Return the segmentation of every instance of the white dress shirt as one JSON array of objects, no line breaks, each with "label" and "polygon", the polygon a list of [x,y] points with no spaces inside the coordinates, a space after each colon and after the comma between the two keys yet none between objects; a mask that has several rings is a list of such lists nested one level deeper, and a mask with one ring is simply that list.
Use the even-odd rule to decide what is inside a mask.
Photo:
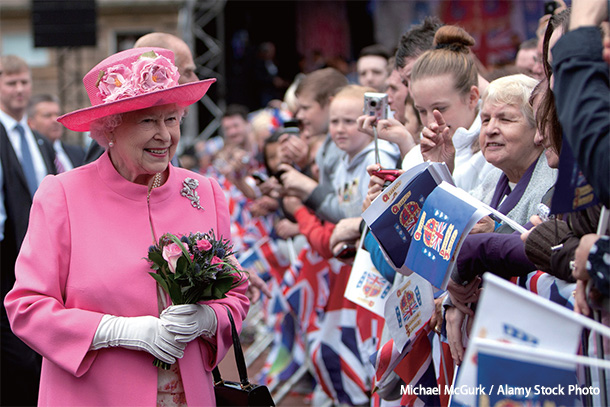
[{"label": "white dress shirt", "polygon": [[25,137],[29,147],[38,185],[48,173],[44,160],[37,141],[27,123],[27,117],[25,116],[18,122],[10,116],[1,110],[0,111],[0,121],[7,131],[8,137],[19,160],[22,161],[21,148],[21,138],[19,132],[15,128],[17,123],[21,124],[25,132]]},{"label": "white dress shirt", "polygon": [[54,140],[53,145],[57,158],[61,163],[66,171],[73,169],[74,167],[66,152],[64,150],[60,140]]}]

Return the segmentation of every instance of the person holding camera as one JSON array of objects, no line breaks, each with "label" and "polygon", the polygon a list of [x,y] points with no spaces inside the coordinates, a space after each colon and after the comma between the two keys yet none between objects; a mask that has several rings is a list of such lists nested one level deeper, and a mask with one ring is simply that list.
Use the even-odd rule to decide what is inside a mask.
[{"label": "person holding camera", "polygon": [[[330,105],[330,120],[329,129],[331,137],[337,146],[345,153],[340,159],[333,183],[334,191],[338,195],[339,203],[347,217],[360,216],[362,212],[362,204],[368,191],[369,175],[365,168],[369,165],[376,163],[385,168],[394,168],[399,159],[399,153],[396,146],[384,140],[378,140],[378,147],[368,134],[360,131],[356,121],[365,107],[365,94],[375,89],[354,85],[349,85],[337,92]],[[385,110],[388,105],[373,97],[368,103],[368,108],[374,110]]]},{"label": "person holding camera", "polygon": [[[287,194],[300,198],[306,206],[314,210],[321,219],[333,222],[337,222],[345,216],[340,207],[336,196],[332,191],[332,184],[341,151],[327,134],[325,141],[319,149],[316,156],[316,163],[319,169],[319,180],[315,181],[295,168],[288,165],[281,166],[285,172],[280,176]],[[330,102],[336,91],[348,83],[347,78],[334,68],[325,68],[307,74],[299,84],[295,92],[298,100],[299,108],[296,117],[300,125],[300,136],[307,138],[313,135],[328,133],[328,118]]]}]

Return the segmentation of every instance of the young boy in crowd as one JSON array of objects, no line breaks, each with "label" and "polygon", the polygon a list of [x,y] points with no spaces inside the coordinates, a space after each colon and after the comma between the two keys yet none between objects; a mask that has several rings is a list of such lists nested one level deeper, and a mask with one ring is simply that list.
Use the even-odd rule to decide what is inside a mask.
[{"label": "young boy in crowd", "polygon": [[[367,166],[376,162],[375,145],[374,140],[367,134],[359,131],[357,120],[362,114],[364,107],[364,98],[365,92],[374,92],[374,89],[356,85],[348,85],[340,90],[331,101],[329,111],[329,131],[332,139],[339,149],[345,153],[339,158],[333,181],[333,187],[338,196],[339,205],[346,217],[353,217],[360,216],[362,212],[362,203],[368,191],[369,176],[366,170]],[[385,140],[378,140],[379,164],[384,168],[396,168],[400,155],[397,147]]]}]

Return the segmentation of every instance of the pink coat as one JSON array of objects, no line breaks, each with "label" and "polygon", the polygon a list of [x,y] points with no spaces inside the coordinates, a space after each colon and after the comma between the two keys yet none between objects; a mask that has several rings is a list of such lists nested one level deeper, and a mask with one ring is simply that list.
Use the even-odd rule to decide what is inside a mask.
[{"label": "pink coat", "polygon": [[[103,314],[126,316],[159,315],[155,281],[149,274],[149,265],[144,259],[153,240],[147,202],[147,187],[129,182],[118,174],[106,154],[95,162],[60,175],[45,177],[34,198],[29,228],[16,264],[16,284],[4,300],[13,332],[44,357],[40,388],[39,405],[155,406],[157,398],[157,368],[153,366],[153,356],[145,352],[112,347],[91,352],[89,348]],[[191,232],[215,230],[217,236],[230,237],[229,213],[223,193],[215,181],[170,165],[169,179],[162,187],[153,190],[150,199],[150,214],[157,237],[166,232],[185,234]],[[239,330],[250,305],[244,293],[247,285],[243,284],[230,292],[226,299],[208,302],[216,312],[218,323],[217,335],[206,341],[198,339],[189,344],[179,363],[188,406],[215,405],[211,370],[225,355],[231,344],[230,326],[224,305],[229,306]],[[194,208],[188,198],[181,196],[182,183],[187,176],[199,180],[198,193],[203,210]]]}]

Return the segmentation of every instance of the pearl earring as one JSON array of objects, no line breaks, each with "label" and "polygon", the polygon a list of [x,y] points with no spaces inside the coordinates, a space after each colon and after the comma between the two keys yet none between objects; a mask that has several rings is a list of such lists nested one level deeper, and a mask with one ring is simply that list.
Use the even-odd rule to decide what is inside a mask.
[{"label": "pearl earring", "polygon": [[110,148],[114,147],[114,142],[112,141],[109,142],[109,146]]}]

